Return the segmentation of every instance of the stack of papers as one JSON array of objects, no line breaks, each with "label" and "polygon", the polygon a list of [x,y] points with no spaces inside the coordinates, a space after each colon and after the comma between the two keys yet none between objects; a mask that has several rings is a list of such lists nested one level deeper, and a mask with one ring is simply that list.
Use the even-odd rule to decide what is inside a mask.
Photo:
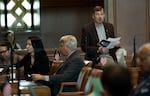
[{"label": "stack of papers", "polygon": [[100,41],[98,44],[98,46],[102,46],[107,48],[110,49],[114,48],[114,47],[120,43],[120,41],[121,37],[116,37],[118,38],[109,38],[105,40]]},{"label": "stack of papers", "polygon": [[106,48],[110,49],[113,48],[120,43],[120,41],[121,37],[116,37],[118,38],[108,38],[107,41],[111,41],[110,42]]}]

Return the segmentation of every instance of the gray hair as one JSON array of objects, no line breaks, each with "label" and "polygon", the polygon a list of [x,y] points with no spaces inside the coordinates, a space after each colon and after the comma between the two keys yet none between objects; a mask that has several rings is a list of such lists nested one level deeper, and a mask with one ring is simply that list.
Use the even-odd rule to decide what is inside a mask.
[{"label": "gray hair", "polygon": [[71,50],[75,50],[77,47],[77,40],[75,36],[71,35],[64,35],[66,36],[62,36],[60,39],[60,43],[62,43],[69,47]]}]

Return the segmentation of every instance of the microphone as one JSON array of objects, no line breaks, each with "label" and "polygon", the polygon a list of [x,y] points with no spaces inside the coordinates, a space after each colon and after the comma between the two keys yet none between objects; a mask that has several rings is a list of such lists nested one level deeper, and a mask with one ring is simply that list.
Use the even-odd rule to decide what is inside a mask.
[{"label": "microphone", "polygon": [[[10,43],[10,50],[11,48],[10,56],[11,70],[11,80],[13,84],[13,80],[14,76],[13,73],[14,65],[13,67],[14,59],[13,61],[14,58],[13,57],[14,49],[12,45]],[[20,96],[20,88],[19,90],[20,84],[20,72],[19,68],[15,69],[17,70],[18,78],[17,77],[18,81],[17,84],[18,82],[18,87],[17,85],[18,89],[17,87],[18,93],[17,91],[18,96]],[[17,66],[16,65],[16,67],[17,67]]]},{"label": "microphone", "polygon": [[87,55],[87,51],[88,43],[88,38],[86,34],[85,39],[85,52]]},{"label": "microphone", "polygon": [[11,52],[10,53],[10,57],[11,69],[11,80],[13,83],[13,52],[14,50],[12,45],[10,43],[10,48]]},{"label": "microphone", "polygon": [[54,56],[54,60],[59,61],[60,59],[60,53],[58,49],[55,49]]}]

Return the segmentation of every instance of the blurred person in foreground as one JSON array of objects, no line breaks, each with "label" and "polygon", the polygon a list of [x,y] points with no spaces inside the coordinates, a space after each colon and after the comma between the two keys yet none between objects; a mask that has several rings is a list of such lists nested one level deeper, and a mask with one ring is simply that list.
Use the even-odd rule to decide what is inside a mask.
[{"label": "blurred person in foreground", "polygon": [[144,44],[140,47],[138,52],[136,53],[138,53],[137,56],[139,58],[137,58],[139,65],[141,69],[141,74],[143,75],[143,79],[139,84],[139,86],[138,84],[135,90],[134,96],[150,96],[150,43],[145,43],[147,44]]},{"label": "blurred person in foreground", "polygon": [[108,65],[104,67],[103,72],[101,79],[104,90],[104,96],[130,96],[131,91],[132,89],[131,74],[130,70],[128,68],[121,65]]},{"label": "blurred person in foreground", "polygon": [[[55,75],[48,76],[39,74],[32,74],[32,78],[35,80],[43,80],[47,81],[51,90],[51,96],[56,96],[58,94],[60,87],[61,83],[64,82],[72,81],[76,82],[80,71],[84,65],[84,62],[81,56],[80,57],[80,53],[77,50],[77,41],[76,37],[75,37],[72,35],[65,35],[60,38],[60,49],[59,49],[62,55],[66,56],[67,57],[63,64],[58,69],[55,74]],[[68,87],[63,90],[65,91],[75,91],[75,86],[73,87]]]}]

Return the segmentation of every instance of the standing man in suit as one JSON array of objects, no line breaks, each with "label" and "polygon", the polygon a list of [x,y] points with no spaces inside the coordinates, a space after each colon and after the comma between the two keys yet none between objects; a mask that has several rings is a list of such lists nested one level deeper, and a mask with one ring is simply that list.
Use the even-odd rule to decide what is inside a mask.
[{"label": "standing man in suit", "polygon": [[94,7],[94,8],[92,12],[92,17],[93,21],[91,23],[87,24],[82,28],[81,45],[82,50],[86,53],[85,58],[85,59],[90,60],[92,60],[94,64],[97,64],[98,63],[97,59],[97,55],[104,53],[107,53],[110,54],[108,55],[113,57],[114,61],[117,61],[115,54],[116,49],[115,48],[111,49],[108,50],[108,49],[101,46],[99,46],[96,44],[102,40],[105,40],[110,37],[114,37],[114,28],[112,24],[104,22],[104,16],[105,18],[104,10],[101,6],[98,6]]},{"label": "standing man in suit", "polygon": [[[48,85],[51,89],[51,96],[56,96],[58,93],[60,88],[61,82],[75,81],[76,82],[80,71],[83,66],[84,66],[84,62],[82,58],[82,56],[81,58],[79,52],[77,52],[77,40],[74,36],[70,35],[65,35],[60,38],[60,50],[61,54],[66,56],[67,57],[63,64],[58,68],[55,74],[55,75],[50,76],[38,74],[32,74],[32,78],[36,80],[43,80],[48,82]],[[74,91],[75,87],[68,87],[70,88],[66,87],[68,88],[63,90],[66,91]]]}]

